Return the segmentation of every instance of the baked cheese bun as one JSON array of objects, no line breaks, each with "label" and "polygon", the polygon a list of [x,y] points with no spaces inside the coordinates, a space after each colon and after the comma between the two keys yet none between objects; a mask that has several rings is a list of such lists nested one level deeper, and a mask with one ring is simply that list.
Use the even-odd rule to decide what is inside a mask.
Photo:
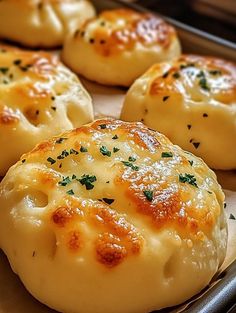
[{"label": "baked cheese bun", "polygon": [[203,161],[173,145],[164,135],[148,129],[142,123],[127,123],[119,121],[104,119],[63,134],[40,144],[10,169],[0,185],[0,246],[6,254],[15,273],[17,273],[30,293],[43,303],[61,312],[86,313],[142,313],[181,303],[194,295],[207,285],[223,261],[226,253],[227,229],[224,210],[224,195],[216,180],[216,176]]},{"label": "baked cheese bun", "polygon": [[0,144],[1,148],[0,159],[0,176],[4,175],[10,166],[19,160],[20,156],[24,153],[31,150],[37,143],[61,132],[79,126],[93,120],[93,111],[90,97],[74,74],[63,65],[59,61],[57,57],[43,52],[31,52],[5,46],[0,46]]},{"label": "baked cheese bun", "polygon": [[117,9],[102,12],[99,16],[86,22],[73,33],[68,36],[65,42],[62,55],[64,62],[74,71],[82,75],[91,80],[107,85],[114,85],[129,86],[155,62],[167,61],[180,55],[180,44],[174,28],[169,25],[161,19],[153,15],[140,13],[126,9]]},{"label": "baked cheese bun", "polygon": [[179,145],[184,149],[190,151],[198,156],[202,157],[207,164],[212,168],[225,170],[232,169],[236,169],[236,65],[225,60],[209,57],[189,55],[183,55],[176,61],[155,65],[136,81],[130,89],[127,94],[120,118],[126,121],[142,121],[148,126],[163,133],[174,143]]},{"label": "baked cheese bun", "polygon": [[89,1],[81,0],[2,0],[0,3],[0,38],[7,39],[29,47],[39,47],[50,48],[62,45],[65,37],[68,32],[74,29],[74,25],[82,23],[86,20],[95,16],[95,9]]}]

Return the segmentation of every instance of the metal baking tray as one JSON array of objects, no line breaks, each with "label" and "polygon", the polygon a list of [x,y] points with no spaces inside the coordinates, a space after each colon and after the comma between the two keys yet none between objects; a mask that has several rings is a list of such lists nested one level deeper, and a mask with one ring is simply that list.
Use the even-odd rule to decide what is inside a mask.
[{"label": "metal baking tray", "polygon": [[[215,285],[208,290],[206,289],[206,293],[200,297],[196,296],[191,301],[187,301],[188,304],[183,312],[194,313],[236,313],[236,261],[234,261],[228,268],[217,277]],[[209,34],[184,24],[173,19],[154,12],[170,23],[176,28],[181,41],[184,53],[192,53],[206,55],[216,56],[233,61],[236,61],[236,45],[226,40]],[[119,0],[92,0],[98,11],[121,7],[125,7],[137,10],[137,11],[144,12],[154,13],[139,5],[133,3],[129,3]],[[165,309],[158,311],[154,311],[157,313],[173,313],[179,311],[179,306]]]}]

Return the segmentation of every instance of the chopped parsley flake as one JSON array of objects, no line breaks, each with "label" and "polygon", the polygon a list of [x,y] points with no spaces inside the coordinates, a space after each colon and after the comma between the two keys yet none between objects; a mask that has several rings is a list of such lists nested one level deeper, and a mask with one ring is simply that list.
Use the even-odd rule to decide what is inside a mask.
[{"label": "chopped parsley flake", "polygon": [[116,147],[114,147],[113,150],[114,153],[118,153],[116,152],[120,151],[120,149]]},{"label": "chopped parsley flake", "polygon": [[180,73],[176,72],[175,72],[172,76],[176,79],[180,78]]},{"label": "chopped parsley flake", "polygon": [[219,70],[211,70],[208,72],[212,75],[220,75],[223,73]]},{"label": "chopped parsley flake", "polygon": [[230,214],[229,219],[234,220],[236,220],[235,216],[231,213]]},{"label": "chopped parsley flake", "polygon": [[192,167],[193,165],[193,161],[192,160],[188,160],[189,163]]},{"label": "chopped parsley flake", "polygon": [[69,176],[65,177],[64,177],[62,181],[58,182],[58,185],[62,186],[66,186],[71,183],[71,178],[70,180]]},{"label": "chopped parsley flake", "polygon": [[200,142],[194,142],[192,143],[195,148],[198,149],[199,145],[200,147]]},{"label": "chopped parsley flake", "polygon": [[98,126],[101,128],[99,129],[106,129],[107,124],[106,126],[106,124],[102,124]]},{"label": "chopped parsley flake", "polygon": [[52,166],[55,162],[56,164],[56,160],[50,157],[49,156],[47,160]]},{"label": "chopped parsley flake", "polygon": [[80,152],[83,153],[88,152],[88,149],[86,147],[82,146],[81,145]]},{"label": "chopped parsley flake", "polygon": [[163,98],[163,102],[167,101],[168,100],[170,96],[164,96]]},{"label": "chopped parsley flake", "polygon": [[119,136],[115,135],[111,138],[114,140],[118,139],[118,137]]},{"label": "chopped parsley flake", "polygon": [[148,201],[151,202],[152,202],[153,198],[153,191],[149,190],[144,190],[143,193]]},{"label": "chopped parsley flake", "polygon": [[66,138],[60,137],[62,138],[60,138],[56,140],[56,144],[60,144],[64,141],[68,139]]},{"label": "chopped parsley flake", "polygon": [[113,199],[106,198],[102,198],[103,201],[109,205],[113,203],[115,200]]},{"label": "chopped parsley flake", "polygon": [[94,185],[92,183],[96,181],[97,181],[96,176],[92,176],[84,174],[81,178],[82,179],[78,179],[78,181],[82,184],[80,185],[85,185],[86,189],[86,190],[90,190],[94,188]]},{"label": "chopped parsley flake", "polygon": [[24,159],[20,162],[25,163],[26,161],[26,159]]},{"label": "chopped parsley flake", "polygon": [[210,91],[210,87],[208,85],[206,77],[204,72],[202,71],[200,71],[197,75],[198,78],[200,78],[199,82],[199,86],[203,89],[207,91]]},{"label": "chopped parsley flake", "polygon": [[74,195],[74,192],[72,188],[70,191],[69,189],[66,193],[69,195]]},{"label": "chopped parsley flake", "polygon": [[78,155],[80,153],[78,151],[74,149],[70,149],[70,154]]},{"label": "chopped parsley flake", "polygon": [[171,152],[162,152],[161,157],[164,158],[169,158],[173,157],[173,153]]},{"label": "chopped parsley flake", "polygon": [[111,157],[111,151],[108,150],[107,147],[103,146],[101,148],[100,146],[100,151],[102,155],[106,156]]},{"label": "chopped parsley flake", "polygon": [[139,167],[134,165],[134,164],[128,161],[122,161],[122,163],[126,166],[131,168],[132,170],[137,171],[139,170]]},{"label": "chopped parsley flake", "polygon": [[57,156],[57,159],[63,159],[68,156],[69,156],[69,152],[65,150],[63,150],[61,154],[62,155]]},{"label": "chopped parsley flake", "polygon": [[182,174],[179,175],[179,181],[182,183],[187,183],[193,186],[198,188],[198,186],[196,182],[196,177],[195,179],[194,175],[189,174],[185,173],[184,175]]},{"label": "chopped parsley flake", "polygon": [[128,160],[131,162],[135,162],[136,160],[136,158],[135,158],[131,156],[130,156]]},{"label": "chopped parsley flake", "polygon": [[22,61],[23,60],[17,59],[13,61],[13,64],[16,65],[20,65]]},{"label": "chopped parsley flake", "polygon": [[9,68],[5,67],[0,67],[0,72],[3,72],[1,73],[6,74],[8,72]]}]

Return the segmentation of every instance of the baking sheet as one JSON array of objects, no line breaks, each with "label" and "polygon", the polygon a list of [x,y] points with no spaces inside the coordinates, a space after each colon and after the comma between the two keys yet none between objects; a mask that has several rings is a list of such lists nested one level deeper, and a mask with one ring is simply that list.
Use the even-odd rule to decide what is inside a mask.
[{"label": "baking sheet", "polygon": [[[26,290],[16,275],[12,272],[7,259],[0,250],[0,313],[23,313],[27,312],[32,313],[51,313],[55,311],[48,308],[35,300]],[[221,171],[217,172],[218,178],[223,187],[231,190],[225,190],[227,207],[226,208],[226,213],[228,222],[229,232],[227,256],[225,261],[219,273],[226,270],[230,264],[236,260],[236,220],[230,219],[229,218],[232,213],[236,218],[236,172],[232,171],[226,172]],[[126,90],[121,88],[115,88],[100,86],[82,79],[83,84],[92,95],[94,102],[96,117],[109,116],[118,118],[119,116]],[[203,51],[207,41],[192,35],[185,30],[182,34],[185,39],[185,47],[192,40],[196,49],[196,54],[199,50]],[[165,310],[165,312],[180,312],[189,307],[193,301],[202,297],[203,293],[193,298],[185,304],[173,309]],[[99,1],[99,6],[103,6],[108,3],[114,7],[118,5],[112,2],[114,1]],[[225,51],[224,47],[218,46],[217,53],[223,55],[224,55]],[[213,287],[221,278],[216,276],[210,287]],[[230,50],[226,50],[230,52],[225,54],[228,56],[231,55]]]}]

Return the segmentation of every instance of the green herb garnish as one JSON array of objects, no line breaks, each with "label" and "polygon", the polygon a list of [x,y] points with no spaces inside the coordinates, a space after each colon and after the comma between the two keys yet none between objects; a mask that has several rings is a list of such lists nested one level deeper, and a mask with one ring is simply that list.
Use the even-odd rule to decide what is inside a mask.
[{"label": "green herb garnish", "polygon": [[101,148],[100,146],[100,151],[102,155],[106,156],[111,157],[111,151],[108,150],[107,147],[103,146]]},{"label": "green herb garnish", "polygon": [[102,198],[103,201],[109,205],[113,203],[115,200],[113,199],[106,198]]},{"label": "green herb garnish", "polygon": [[72,189],[66,192],[68,195],[74,195],[74,191]]},{"label": "green herb garnish", "polygon": [[80,153],[78,151],[74,149],[70,149],[70,154],[78,155]]},{"label": "green herb garnish", "polygon": [[194,175],[189,174],[185,173],[184,175],[182,174],[179,175],[179,181],[182,183],[187,183],[193,186],[198,188],[198,186],[196,182],[196,177],[195,179]]},{"label": "green herb garnish", "polygon": [[135,162],[136,160],[136,158],[131,156],[130,156],[128,160],[131,162]]},{"label": "green herb garnish", "polygon": [[125,166],[129,167],[133,170],[138,171],[139,169],[139,167],[134,165],[134,164],[128,161],[121,161]]},{"label": "green herb garnish", "polygon": [[164,102],[168,100],[170,96],[164,96],[162,100],[164,101],[162,102]]},{"label": "green herb garnish", "polygon": [[3,72],[1,73],[6,74],[8,72],[9,68],[5,67],[0,67],[0,72]]},{"label": "green herb garnish", "polygon": [[173,153],[171,152],[162,152],[161,157],[164,158],[169,158],[173,157]]},{"label": "green herb garnish", "polygon": [[56,164],[56,160],[50,157],[49,156],[47,160],[52,166],[55,162]]},{"label": "green herb garnish", "polygon": [[230,214],[229,219],[234,220],[236,220],[235,216],[231,213]]},{"label": "green herb garnish", "polygon": [[176,79],[180,78],[180,74],[177,72],[175,72],[172,76]]},{"label": "green herb garnish", "polygon": [[58,182],[58,185],[62,186],[66,186],[71,183],[71,178],[70,180],[69,176],[65,177],[64,177],[62,181]]},{"label": "green herb garnish", "polygon": [[212,75],[220,75],[223,73],[219,70],[211,70],[208,72]]},{"label": "green herb garnish", "polygon": [[83,153],[88,152],[87,148],[83,146],[80,147],[80,152]]},{"label": "green herb garnish", "polygon": [[58,139],[58,141],[57,139],[55,143],[58,144],[60,144],[64,141],[68,139],[69,138],[64,138],[62,137]]},{"label": "green herb garnish", "polygon": [[145,190],[144,192],[143,190],[143,193],[148,201],[151,202],[152,202],[153,198],[153,191],[149,190]]},{"label": "green herb garnish", "polygon": [[118,139],[118,137],[119,136],[115,135],[111,138],[114,140]]},{"label": "green herb garnish", "polygon": [[106,126],[106,124],[102,124],[98,126],[102,129],[106,129],[107,124]]},{"label": "green herb garnish", "polygon": [[118,153],[116,152],[120,151],[120,149],[116,147],[113,148],[113,153]]},{"label": "green herb garnish", "polygon": [[92,176],[84,174],[81,178],[82,179],[78,179],[79,182],[83,185],[85,185],[86,189],[86,190],[90,190],[94,188],[94,186],[95,185],[91,184],[97,180],[96,177],[97,176]]}]

